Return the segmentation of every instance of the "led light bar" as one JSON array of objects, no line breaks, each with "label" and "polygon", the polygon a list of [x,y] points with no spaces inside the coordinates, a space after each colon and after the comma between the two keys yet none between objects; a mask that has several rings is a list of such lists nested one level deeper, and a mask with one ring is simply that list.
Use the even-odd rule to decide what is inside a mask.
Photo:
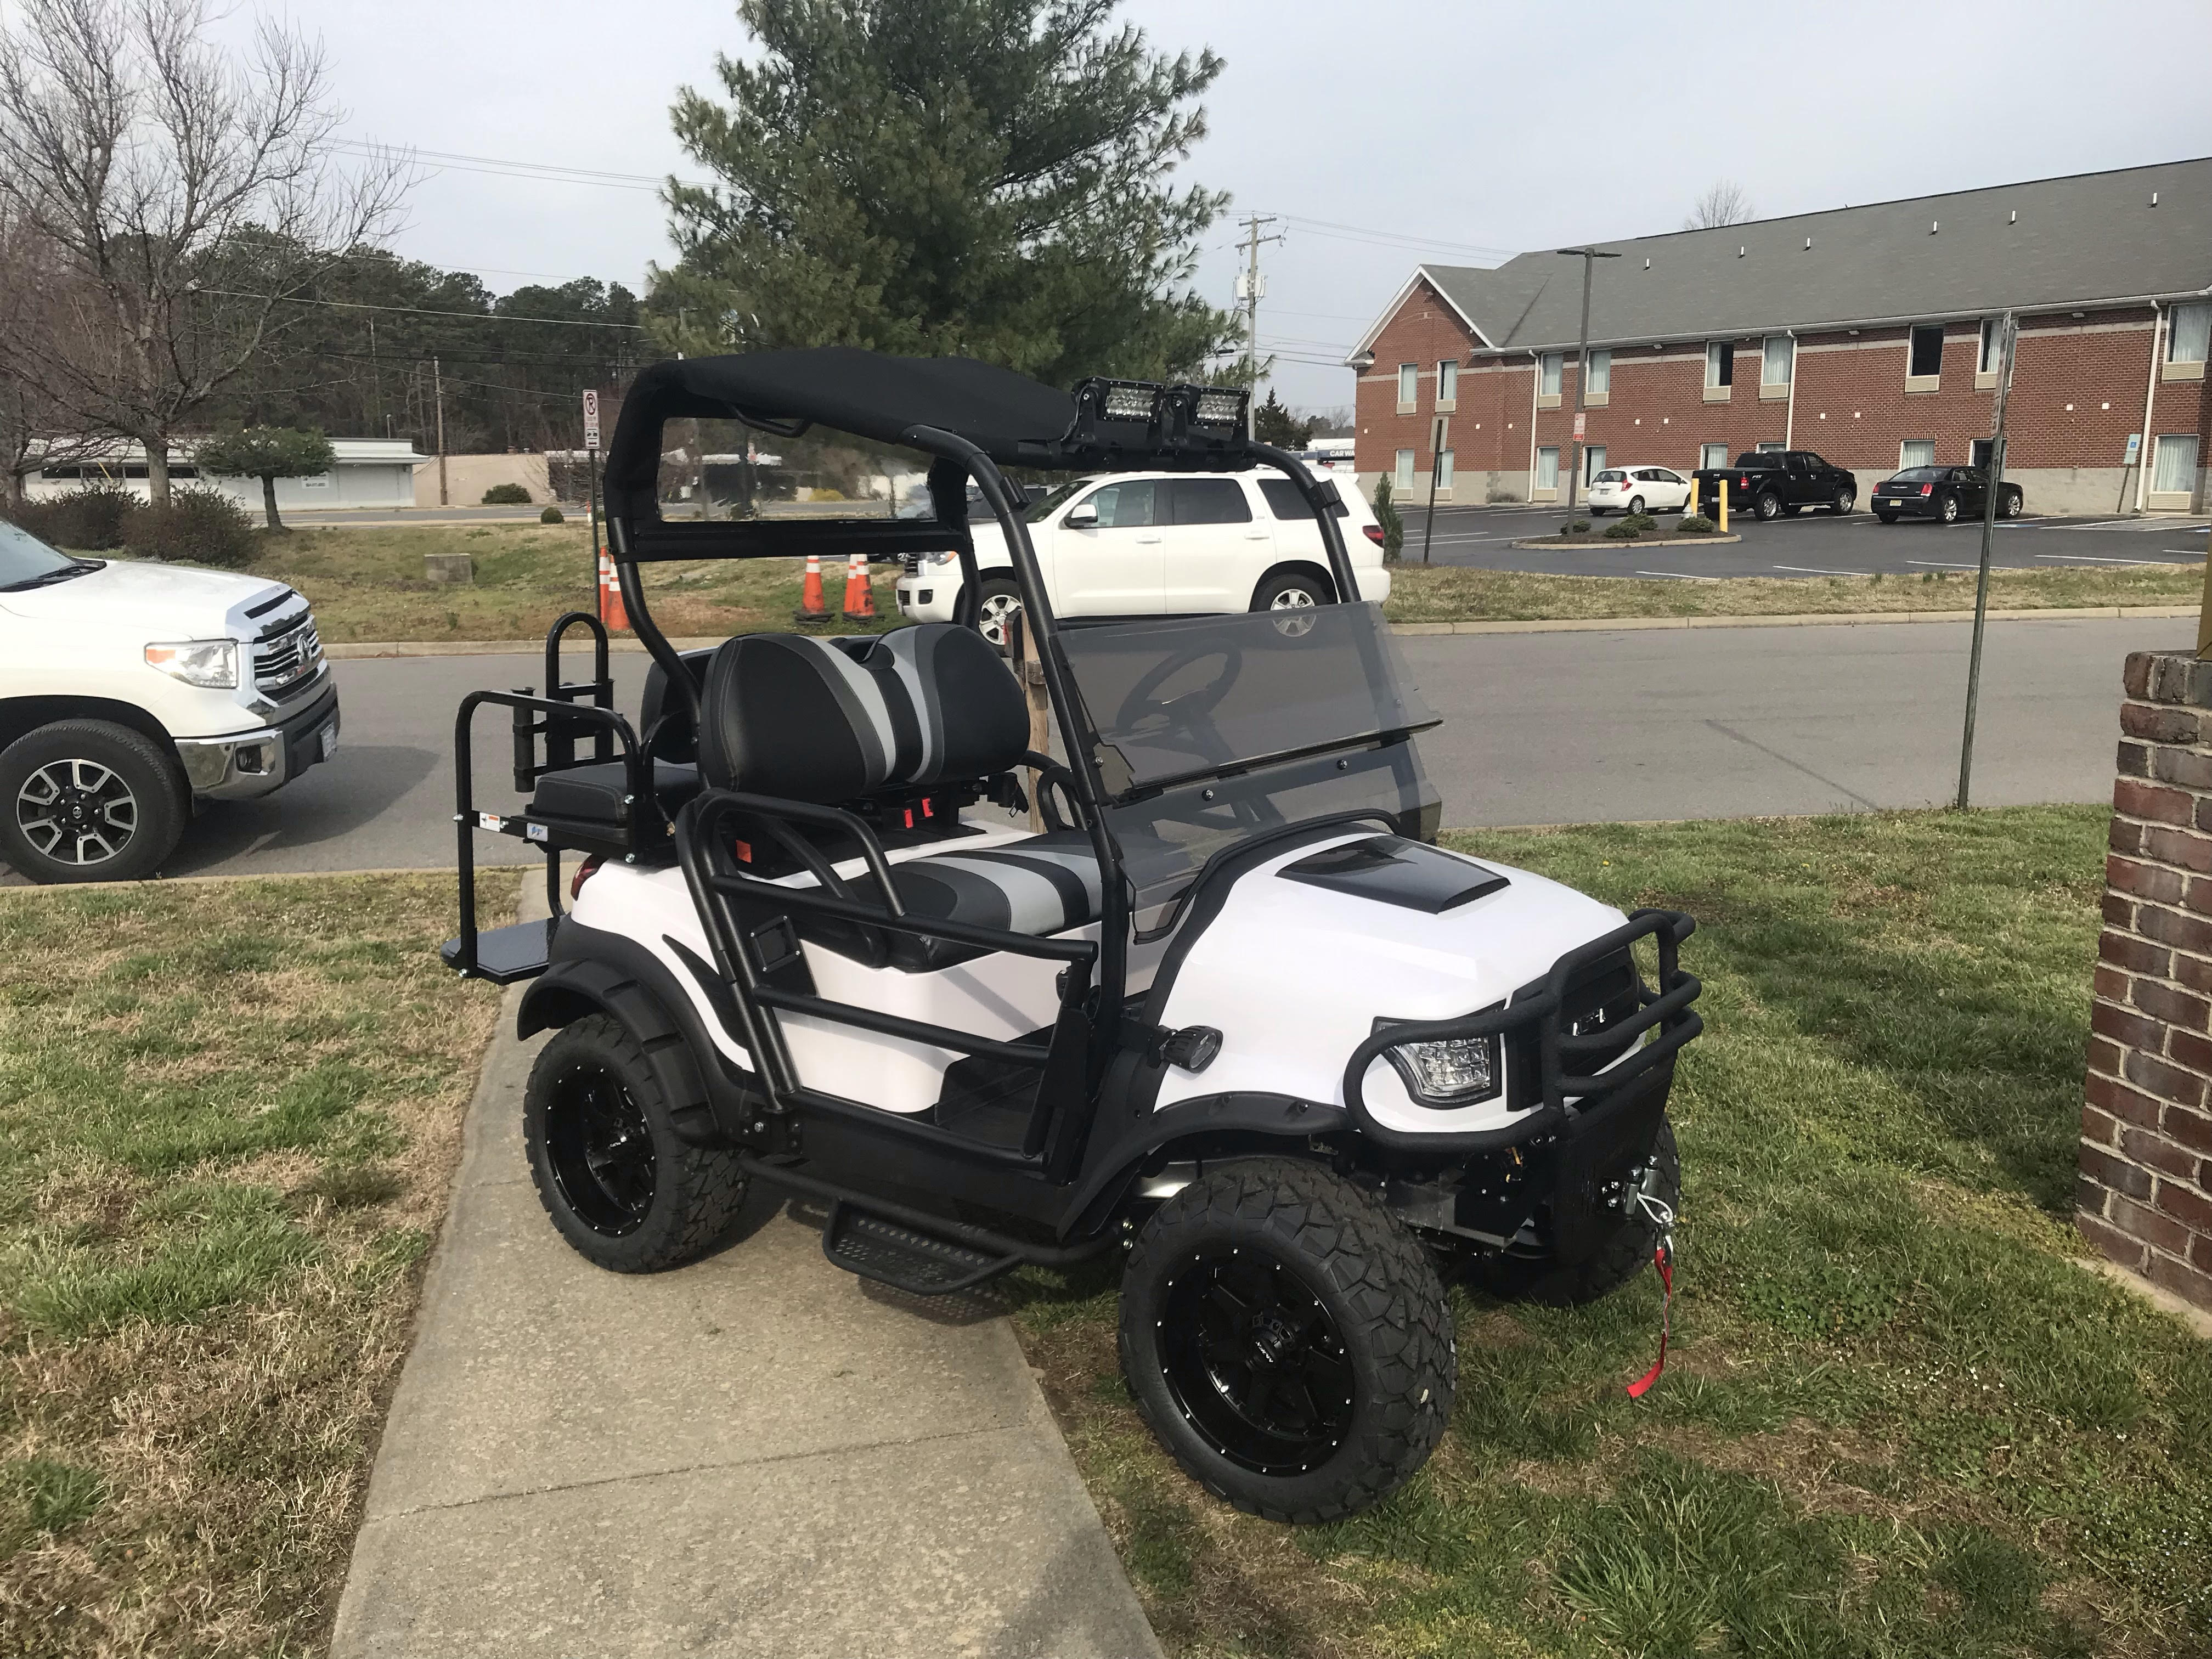
[{"label": "led light bar", "polygon": [[1103,402],[1103,412],[1108,419],[1152,422],[1158,388],[1139,384],[1120,383],[1109,385],[1106,389]]},{"label": "led light bar", "polygon": [[1207,388],[1198,390],[1192,416],[1196,424],[1242,429],[1249,393],[1242,388]]}]

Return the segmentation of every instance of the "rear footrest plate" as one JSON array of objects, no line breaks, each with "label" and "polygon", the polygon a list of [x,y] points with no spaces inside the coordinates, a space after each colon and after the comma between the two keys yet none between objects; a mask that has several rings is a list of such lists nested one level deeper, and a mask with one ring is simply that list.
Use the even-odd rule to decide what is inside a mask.
[{"label": "rear footrest plate", "polygon": [[[474,975],[503,986],[544,974],[550,961],[550,943],[558,919],[515,923],[495,929],[479,931],[476,937],[477,957]],[[463,970],[461,939],[449,939],[441,948],[441,957],[449,968]]]},{"label": "rear footrest plate", "polygon": [[841,1202],[834,1205],[823,1236],[825,1257],[840,1267],[918,1296],[946,1295],[975,1286],[1018,1265],[1018,1257],[995,1255],[983,1249],[934,1237]]}]

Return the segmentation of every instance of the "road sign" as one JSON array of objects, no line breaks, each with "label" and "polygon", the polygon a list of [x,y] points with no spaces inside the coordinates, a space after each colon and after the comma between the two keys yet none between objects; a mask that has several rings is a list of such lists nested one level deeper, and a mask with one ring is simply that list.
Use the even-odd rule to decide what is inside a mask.
[{"label": "road sign", "polygon": [[1574,416],[1572,436],[1576,441],[1582,441],[1586,436],[1586,416],[1584,412],[1577,410]]},{"label": "road sign", "polygon": [[2124,466],[2131,467],[2137,464],[2141,451],[2142,434],[2131,432],[2127,438]]},{"label": "road sign", "polygon": [[600,425],[598,392],[594,389],[586,389],[582,394],[582,400],[585,445],[587,449],[596,449],[600,447]]}]

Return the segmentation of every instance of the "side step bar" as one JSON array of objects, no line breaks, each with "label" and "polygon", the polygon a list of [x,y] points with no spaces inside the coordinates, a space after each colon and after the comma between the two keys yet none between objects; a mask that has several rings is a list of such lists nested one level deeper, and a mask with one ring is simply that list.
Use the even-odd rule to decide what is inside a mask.
[{"label": "side step bar", "polygon": [[842,1201],[834,1202],[823,1237],[823,1254],[832,1263],[854,1273],[919,1296],[948,1295],[979,1285],[1020,1264],[1018,1255],[996,1255],[926,1233]]}]

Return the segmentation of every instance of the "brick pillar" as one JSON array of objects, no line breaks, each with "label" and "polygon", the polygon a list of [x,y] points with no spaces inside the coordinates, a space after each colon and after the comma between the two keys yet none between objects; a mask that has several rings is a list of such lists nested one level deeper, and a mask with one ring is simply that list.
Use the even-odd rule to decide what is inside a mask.
[{"label": "brick pillar", "polygon": [[2212,664],[2180,653],[2141,653],[2128,657],[2098,963],[2079,1159],[2078,1227],[2112,1259],[2197,1304],[2212,1309]]}]

